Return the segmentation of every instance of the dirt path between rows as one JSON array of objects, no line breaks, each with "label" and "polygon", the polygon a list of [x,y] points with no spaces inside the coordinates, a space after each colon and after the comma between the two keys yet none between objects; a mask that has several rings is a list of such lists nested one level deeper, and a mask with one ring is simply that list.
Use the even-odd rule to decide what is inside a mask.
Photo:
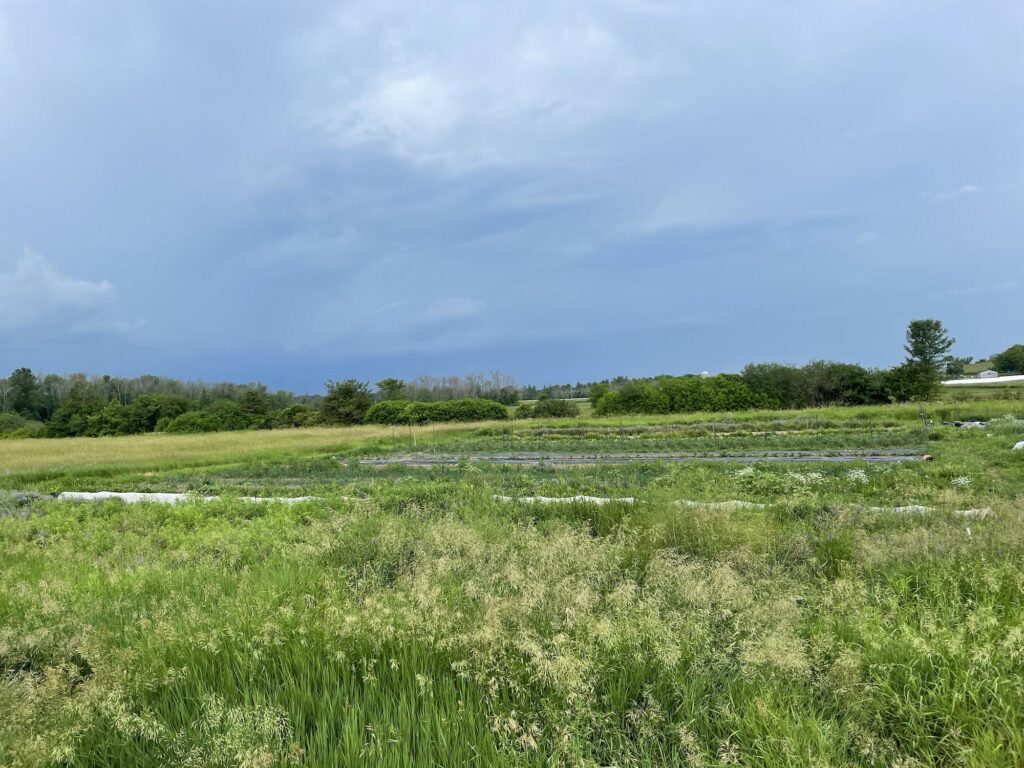
[{"label": "dirt path between rows", "polygon": [[817,451],[770,451],[739,454],[705,454],[670,452],[601,453],[581,454],[532,452],[444,454],[415,453],[359,460],[361,465],[379,467],[405,466],[410,467],[452,466],[463,462],[505,465],[532,465],[569,466],[663,462],[736,462],[740,463],[773,462],[793,463],[806,462],[838,463],[860,461],[875,463],[892,463],[921,460],[921,454],[910,449],[875,449],[868,451],[857,450]]}]

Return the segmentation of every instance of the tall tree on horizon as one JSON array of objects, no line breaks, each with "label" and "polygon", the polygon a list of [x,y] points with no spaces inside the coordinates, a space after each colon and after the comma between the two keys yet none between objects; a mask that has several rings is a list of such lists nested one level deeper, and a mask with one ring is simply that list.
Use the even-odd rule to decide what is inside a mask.
[{"label": "tall tree on horizon", "polygon": [[390,377],[377,381],[376,386],[382,399],[387,401],[404,399],[406,384],[403,380],[396,378]]},{"label": "tall tree on horizon", "polygon": [[955,339],[951,337],[941,321],[934,319],[911,320],[906,333],[906,342],[904,346],[907,357],[905,365],[913,383],[912,387],[916,398],[926,399],[932,397],[938,388],[945,357],[955,343]]},{"label": "tall tree on horizon", "polygon": [[367,384],[354,379],[349,379],[339,382],[330,381],[326,383],[327,393],[323,400],[320,416],[322,423],[332,425],[346,425],[362,423],[367,412],[373,403]]},{"label": "tall tree on horizon", "polygon": [[26,418],[34,420],[40,418],[42,403],[42,395],[38,379],[30,369],[22,367],[15,370],[8,379],[10,390],[8,398],[8,406],[10,410]]},{"label": "tall tree on horizon", "polygon": [[957,341],[951,337],[941,321],[934,319],[912,320],[907,328],[905,349],[907,356],[907,362],[928,366],[938,372],[943,358]]}]

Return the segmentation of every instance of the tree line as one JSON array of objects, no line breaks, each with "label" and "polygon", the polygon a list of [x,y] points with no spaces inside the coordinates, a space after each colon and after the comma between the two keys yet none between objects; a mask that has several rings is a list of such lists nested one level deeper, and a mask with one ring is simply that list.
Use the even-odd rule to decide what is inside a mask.
[{"label": "tree line", "polygon": [[299,395],[286,391],[269,392],[262,384],[247,384],[191,382],[149,375],[133,378],[102,376],[87,377],[83,374],[38,376],[28,368],[19,368],[6,378],[0,378],[0,435],[45,437],[122,435],[158,431],[211,431],[225,429],[241,429],[257,426],[282,426],[291,421],[301,423],[303,414],[315,412],[320,397]]},{"label": "tree line", "polygon": [[911,321],[907,329],[904,349],[906,357],[903,363],[891,369],[866,368],[856,364],[819,360],[800,366],[772,363],[748,364],[740,374],[720,374],[716,376],[661,376],[617,384],[609,382],[596,383],[589,388],[596,415],[632,413],[672,413],[694,411],[726,411],[752,409],[793,409],[810,407],[879,404],[929,399],[935,396],[943,376],[948,375],[950,364],[956,360],[948,354],[955,342],[941,322],[933,319]]},{"label": "tree line", "polygon": [[[571,417],[579,414],[578,406],[565,397],[589,397],[597,415],[739,410],[757,408],[789,409],[833,405],[861,405],[933,398],[943,377],[961,375],[966,360],[949,355],[955,341],[940,321],[931,319],[911,321],[906,333],[905,361],[892,369],[867,368],[849,363],[816,360],[802,366],[773,363],[749,364],[738,374],[671,376],[631,379],[623,377],[598,382],[519,388],[511,376],[501,372],[445,377],[420,377],[409,382],[394,378],[381,379],[372,391],[368,383],[352,379],[328,382],[323,395],[300,395],[287,391],[269,392],[264,385],[190,382],[155,376],[129,378],[44,375],[40,377],[25,367],[0,380],[0,436],[21,437],[107,436],[157,432],[182,433],[355,424],[411,424],[508,419],[508,406],[527,398],[538,402],[519,405],[515,418]],[[992,365],[1002,373],[1024,372],[1024,345],[1017,344],[991,357]]]},{"label": "tree line", "polygon": [[517,389],[509,376],[496,372],[488,378],[478,375],[432,379],[420,378],[411,386],[398,379],[382,379],[372,393],[367,383],[352,379],[328,382],[323,395],[300,395],[287,391],[269,392],[264,385],[191,382],[153,376],[134,378],[47,375],[40,377],[28,368],[19,368],[0,380],[0,437],[53,437],[126,435],[152,432],[187,433],[370,423],[410,423],[489,420],[509,418],[503,401],[517,402]]}]

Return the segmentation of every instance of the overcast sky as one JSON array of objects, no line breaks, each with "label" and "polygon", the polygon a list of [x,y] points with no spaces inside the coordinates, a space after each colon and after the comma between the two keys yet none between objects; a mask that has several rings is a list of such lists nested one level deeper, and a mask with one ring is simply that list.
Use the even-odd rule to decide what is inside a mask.
[{"label": "overcast sky", "polygon": [[587,0],[583,2],[291,2],[0,0],[0,368],[264,381],[271,386],[318,392],[323,380],[507,370],[524,382],[545,383],[626,375],[737,370],[749,361],[831,358],[882,366],[899,361],[905,324],[914,317],[939,317],[959,340],[958,354],[982,356],[1024,340],[1024,4],[1017,0],[699,0]]}]

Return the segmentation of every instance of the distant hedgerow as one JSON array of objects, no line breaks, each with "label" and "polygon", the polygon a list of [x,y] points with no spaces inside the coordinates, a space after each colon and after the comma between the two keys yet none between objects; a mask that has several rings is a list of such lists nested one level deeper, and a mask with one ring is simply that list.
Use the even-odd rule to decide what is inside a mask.
[{"label": "distant hedgerow", "polygon": [[430,403],[394,400],[379,402],[372,406],[366,414],[365,422],[369,424],[400,425],[411,424],[508,420],[508,412],[506,407],[495,401],[483,399],[463,399]]}]

